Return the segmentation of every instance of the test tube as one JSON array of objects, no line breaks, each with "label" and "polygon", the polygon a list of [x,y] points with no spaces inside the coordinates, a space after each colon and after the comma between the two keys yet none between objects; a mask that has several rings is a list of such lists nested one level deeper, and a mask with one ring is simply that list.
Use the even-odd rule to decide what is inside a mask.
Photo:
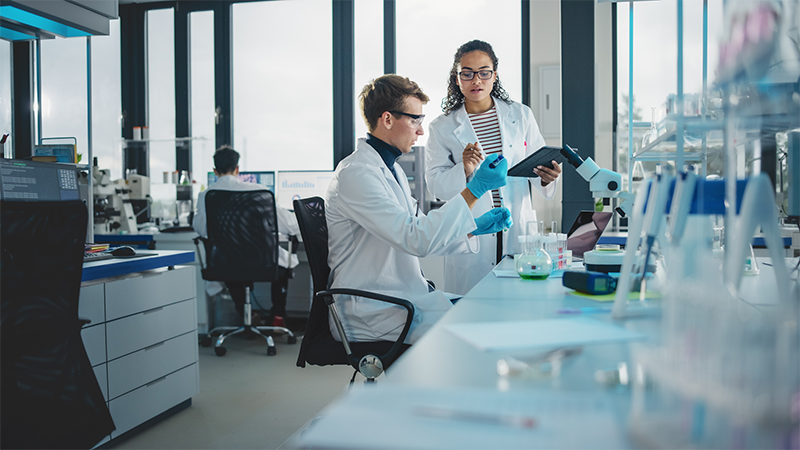
[{"label": "test tube", "polygon": [[566,250],[567,234],[563,233],[557,233],[557,245],[559,264],[560,269],[566,268],[565,253]]},{"label": "test tube", "polygon": [[558,233],[558,222],[556,221],[552,221],[551,224],[551,233]]}]

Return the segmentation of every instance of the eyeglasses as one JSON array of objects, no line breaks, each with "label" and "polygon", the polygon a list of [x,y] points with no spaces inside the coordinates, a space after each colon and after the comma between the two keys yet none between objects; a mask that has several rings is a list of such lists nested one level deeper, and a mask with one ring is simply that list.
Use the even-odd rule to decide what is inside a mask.
[{"label": "eyeglasses", "polygon": [[391,110],[390,113],[398,115],[403,115],[409,117],[411,120],[412,125],[416,126],[420,126],[424,120],[425,116],[424,114],[419,115],[407,113],[406,112],[398,111]]},{"label": "eyeglasses", "polygon": [[477,73],[479,79],[484,80],[488,80],[492,78],[494,71],[492,70],[482,70],[478,71],[464,70],[459,72],[459,75],[462,80],[469,81],[473,79]]}]

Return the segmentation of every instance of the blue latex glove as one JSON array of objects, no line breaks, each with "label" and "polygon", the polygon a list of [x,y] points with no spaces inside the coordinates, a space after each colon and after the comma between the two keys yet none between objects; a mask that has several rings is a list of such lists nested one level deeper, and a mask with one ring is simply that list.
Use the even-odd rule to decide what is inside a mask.
[{"label": "blue latex glove", "polygon": [[480,167],[474,174],[473,178],[468,182],[466,186],[472,193],[475,197],[480,198],[486,192],[506,185],[506,179],[508,167],[508,161],[500,155],[493,155],[485,159]]},{"label": "blue latex glove", "polygon": [[476,236],[481,235],[495,233],[511,227],[513,223],[510,211],[504,207],[499,208],[494,208],[475,219],[477,229],[471,233]]}]

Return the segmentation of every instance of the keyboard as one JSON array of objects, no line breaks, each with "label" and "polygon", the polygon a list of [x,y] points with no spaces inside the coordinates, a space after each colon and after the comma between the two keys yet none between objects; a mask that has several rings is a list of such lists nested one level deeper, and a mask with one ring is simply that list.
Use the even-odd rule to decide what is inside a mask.
[{"label": "keyboard", "polygon": [[85,252],[83,261],[84,263],[89,262],[99,261],[112,258],[114,257],[112,254],[103,252],[95,252],[93,253]]}]

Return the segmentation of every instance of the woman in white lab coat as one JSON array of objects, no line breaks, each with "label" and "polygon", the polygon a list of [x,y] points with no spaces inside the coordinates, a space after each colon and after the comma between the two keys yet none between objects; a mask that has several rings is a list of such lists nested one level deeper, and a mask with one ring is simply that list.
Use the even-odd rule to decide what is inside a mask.
[{"label": "woman in white lab coat", "polygon": [[[491,46],[486,42],[475,40],[462,45],[456,53],[450,74],[447,98],[443,102],[443,113],[430,124],[426,152],[426,182],[428,190],[440,199],[449,199],[463,189],[487,154],[500,153],[507,159],[510,168],[546,144],[529,107],[511,100],[503,88],[498,76],[498,60]],[[561,171],[557,163],[550,167],[540,167],[534,170],[539,178],[508,177],[506,186],[499,191],[503,205],[511,211],[513,226],[503,234],[503,254],[512,255],[521,251],[517,237],[524,234],[526,222],[537,220],[531,204],[531,186],[549,200],[555,195],[557,179]],[[463,295],[495,267],[497,257],[497,239],[495,234],[481,235],[479,254],[450,256],[445,258],[445,291]],[[479,199],[471,213],[477,217],[501,203],[488,191]]]}]

